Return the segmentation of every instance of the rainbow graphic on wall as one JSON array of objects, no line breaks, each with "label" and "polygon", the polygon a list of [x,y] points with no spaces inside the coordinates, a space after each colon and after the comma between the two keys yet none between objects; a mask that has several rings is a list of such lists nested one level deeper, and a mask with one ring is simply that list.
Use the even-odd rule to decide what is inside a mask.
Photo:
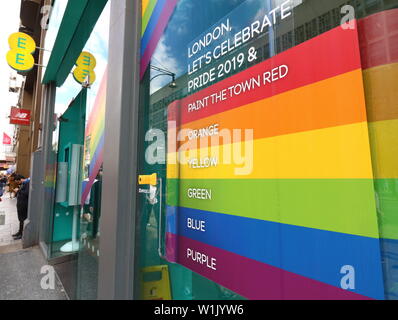
[{"label": "rainbow graphic on wall", "polygon": [[[176,262],[249,299],[384,299],[383,280],[368,128],[359,45],[357,30],[344,30],[338,27],[170,105],[168,116],[167,213],[166,253],[169,261]],[[196,134],[209,127],[230,132],[236,129],[253,134],[239,143],[227,138],[215,139],[209,147],[205,144],[211,139]],[[224,160],[236,149],[241,158],[239,163]],[[188,137],[183,141],[176,141],[177,134],[184,130]],[[192,141],[199,142],[200,149],[192,150]],[[243,174],[236,173],[246,166],[252,169]],[[225,91],[226,99],[213,98]]]},{"label": "rainbow graphic on wall", "polygon": [[[152,56],[174,9],[178,0],[142,0],[143,19],[142,23],[141,64],[141,78],[142,78],[150,62]],[[90,190],[101,167],[103,162],[104,132],[106,95],[107,71],[105,73],[95,103],[94,107],[90,115],[86,130],[86,141],[89,136],[89,145],[85,147],[88,151],[90,159],[89,172],[89,179],[88,183],[84,184],[81,203],[83,204],[89,194]]]}]

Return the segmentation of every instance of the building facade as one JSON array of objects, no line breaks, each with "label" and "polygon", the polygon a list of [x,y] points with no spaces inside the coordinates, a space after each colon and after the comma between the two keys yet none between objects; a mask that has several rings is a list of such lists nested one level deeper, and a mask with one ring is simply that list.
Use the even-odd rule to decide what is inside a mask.
[{"label": "building facade", "polygon": [[17,72],[24,77],[22,85],[20,89],[17,108],[24,110],[20,112],[29,112],[29,122],[24,124],[16,124],[15,139],[16,144],[14,148],[16,152],[16,171],[20,174],[26,177],[30,177],[31,161],[31,154],[39,148],[40,120],[40,113],[42,89],[41,82],[42,67],[40,63],[43,52],[41,44],[44,39],[45,31],[42,27],[42,22],[43,16],[41,10],[47,5],[49,5],[50,1],[38,0],[23,0],[21,3],[20,17],[21,23],[18,31],[31,37],[38,46],[33,55],[36,64],[30,72]]},{"label": "building facade", "polygon": [[30,224],[26,238],[40,245],[49,262],[53,264],[72,299],[164,299],[187,300],[210,299],[396,299],[397,202],[396,119],[398,48],[398,1],[282,0],[201,1],[197,0],[90,0],[78,1],[54,0],[44,45],[41,109],[42,135],[37,139],[41,148],[33,155]]}]

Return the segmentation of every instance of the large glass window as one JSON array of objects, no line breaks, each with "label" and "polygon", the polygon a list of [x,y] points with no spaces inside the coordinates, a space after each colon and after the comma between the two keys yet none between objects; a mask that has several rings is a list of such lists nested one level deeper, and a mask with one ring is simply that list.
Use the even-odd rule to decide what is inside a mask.
[{"label": "large glass window", "polygon": [[[51,162],[46,176],[46,197],[44,221],[45,225],[42,234],[42,241],[49,259],[60,258],[59,262],[71,261],[62,266],[60,272],[66,274],[64,284],[71,298],[88,299],[95,299],[97,295],[99,249],[101,205],[103,136],[104,132],[109,31],[110,3],[108,3],[102,11],[77,61],[63,85],[56,89],[54,124],[55,125],[52,140]],[[46,40],[47,55],[52,50],[61,24],[67,3],[66,0],[55,1]],[[81,75],[75,70],[82,66],[85,74],[90,67],[89,76]],[[80,45],[73,42],[71,46]]]},{"label": "large glass window", "polygon": [[[142,67],[140,118],[140,173],[151,177],[143,178],[139,189],[140,279],[143,299],[251,299],[384,298],[384,287],[389,299],[395,296],[394,250],[396,241],[394,209],[398,199],[395,195],[395,157],[388,141],[397,135],[392,114],[397,90],[392,85],[398,59],[396,42],[398,1],[254,0],[218,1],[178,0],[170,15],[163,5],[145,7],[141,50]],[[166,18],[167,24],[159,38],[160,25]]]},{"label": "large glass window", "polygon": [[100,254],[100,228],[102,189],[102,159],[105,119],[106,91],[109,35],[110,3],[109,1],[99,18],[95,27],[88,41],[84,50],[93,54],[96,59],[96,65],[95,70],[96,76],[96,80],[87,93],[87,118],[85,136],[83,166],[83,177],[82,200],[84,204],[82,208],[80,219],[80,247],[78,263],[78,299],[97,299],[98,271],[98,261]]}]

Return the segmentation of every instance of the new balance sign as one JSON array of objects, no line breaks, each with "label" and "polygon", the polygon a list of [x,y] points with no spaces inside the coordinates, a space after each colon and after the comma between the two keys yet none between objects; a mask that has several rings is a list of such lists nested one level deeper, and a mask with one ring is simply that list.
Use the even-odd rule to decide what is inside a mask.
[{"label": "new balance sign", "polygon": [[11,107],[10,124],[22,125],[26,125],[28,126],[30,125],[31,111],[29,110],[22,109],[13,107],[12,109]]}]

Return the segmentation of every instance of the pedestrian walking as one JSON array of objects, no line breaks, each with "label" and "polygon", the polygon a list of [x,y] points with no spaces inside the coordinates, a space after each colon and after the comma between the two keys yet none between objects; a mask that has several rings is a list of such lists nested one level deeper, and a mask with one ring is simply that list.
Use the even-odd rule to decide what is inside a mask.
[{"label": "pedestrian walking", "polygon": [[17,209],[19,224],[19,231],[15,234],[13,235],[14,239],[14,240],[18,240],[22,238],[23,234],[24,225],[24,221],[27,219],[28,213],[28,207],[29,191],[30,179],[25,179],[21,176],[16,176],[15,179],[19,185],[19,189],[16,189],[17,193]]}]

